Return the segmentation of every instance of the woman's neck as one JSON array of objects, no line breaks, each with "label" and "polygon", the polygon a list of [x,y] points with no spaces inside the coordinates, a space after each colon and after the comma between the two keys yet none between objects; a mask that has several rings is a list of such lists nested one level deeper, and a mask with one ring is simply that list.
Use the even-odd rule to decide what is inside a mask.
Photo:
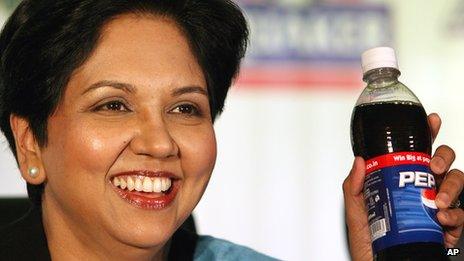
[{"label": "woman's neck", "polygon": [[48,246],[52,260],[147,260],[160,261],[167,260],[170,241],[162,246],[151,248],[142,248],[125,244],[117,240],[101,230],[93,231],[93,233],[87,233],[80,228],[79,220],[68,218],[66,214],[57,207],[58,203],[50,200],[44,200],[42,203],[42,217],[44,229],[46,235]]}]

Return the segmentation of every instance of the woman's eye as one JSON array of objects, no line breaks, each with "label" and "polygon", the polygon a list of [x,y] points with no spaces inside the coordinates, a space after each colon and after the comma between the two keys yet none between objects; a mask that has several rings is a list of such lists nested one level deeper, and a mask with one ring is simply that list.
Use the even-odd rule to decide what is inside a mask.
[{"label": "woman's eye", "polygon": [[198,108],[193,105],[189,104],[182,104],[173,109],[172,112],[182,114],[189,116],[195,116],[200,115],[200,112]]},{"label": "woman's eye", "polygon": [[111,101],[107,103],[106,103],[95,108],[96,111],[129,111],[125,104],[119,101]]}]

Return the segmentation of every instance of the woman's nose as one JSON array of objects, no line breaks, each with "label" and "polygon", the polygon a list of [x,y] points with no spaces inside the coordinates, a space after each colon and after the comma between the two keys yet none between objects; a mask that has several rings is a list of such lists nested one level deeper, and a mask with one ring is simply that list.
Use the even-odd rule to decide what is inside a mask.
[{"label": "woman's nose", "polygon": [[156,158],[165,158],[178,156],[179,149],[168,128],[168,127],[162,119],[155,120],[151,119],[152,120],[143,120],[139,125],[138,132],[132,140],[130,146],[134,153],[139,155],[143,155],[150,156]]}]

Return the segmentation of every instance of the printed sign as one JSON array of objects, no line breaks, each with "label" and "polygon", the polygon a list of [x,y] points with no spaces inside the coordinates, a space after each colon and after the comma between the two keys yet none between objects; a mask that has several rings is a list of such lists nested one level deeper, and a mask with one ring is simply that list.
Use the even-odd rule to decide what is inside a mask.
[{"label": "printed sign", "polygon": [[298,86],[325,85],[360,86],[361,79],[360,54],[365,50],[372,47],[386,45],[391,46],[392,38],[390,11],[388,7],[382,4],[368,4],[362,3],[338,5],[324,4],[313,4],[305,6],[280,5],[276,3],[270,4],[242,3],[241,7],[245,10],[251,29],[251,44],[239,83],[251,85],[289,85]]}]

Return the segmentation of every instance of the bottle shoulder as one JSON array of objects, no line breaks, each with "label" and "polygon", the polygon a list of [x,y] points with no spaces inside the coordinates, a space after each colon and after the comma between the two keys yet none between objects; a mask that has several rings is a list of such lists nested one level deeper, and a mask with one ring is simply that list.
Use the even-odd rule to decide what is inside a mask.
[{"label": "bottle shoulder", "polygon": [[356,102],[356,107],[363,104],[378,103],[389,103],[393,102],[410,103],[419,105],[421,104],[419,100],[415,94],[405,85],[399,81],[391,81],[372,83],[368,84],[364,89]]}]

